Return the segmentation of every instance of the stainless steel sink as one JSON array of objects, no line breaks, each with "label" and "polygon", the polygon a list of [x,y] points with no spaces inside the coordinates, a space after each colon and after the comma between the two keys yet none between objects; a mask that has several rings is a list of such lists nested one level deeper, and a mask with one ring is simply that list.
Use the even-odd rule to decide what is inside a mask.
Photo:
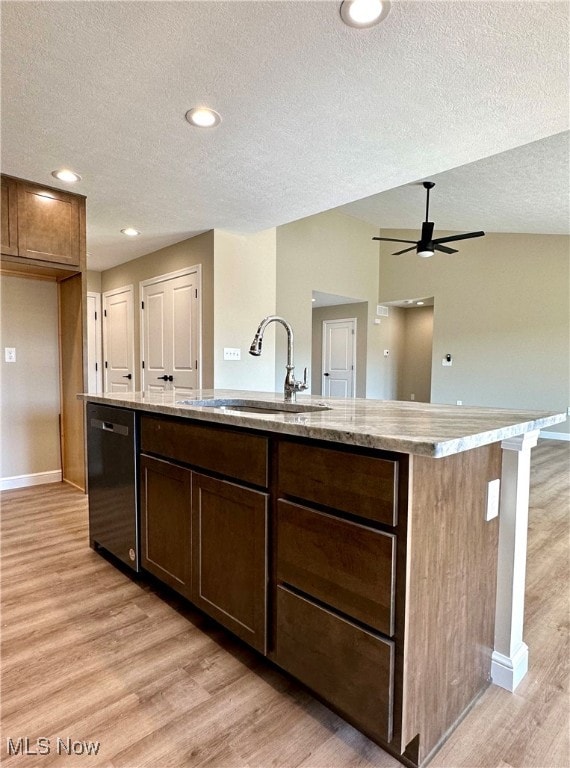
[{"label": "stainless steel sink", "polygon": [[332,409],[324,404],[315,404],[291,403],[275,401],[262,401],[251,399],[223,399],[198,400],[193,400],[189,399],[177,401],[176,405],[182,405],[198,407],[206,407],[226,411],[233,411],[262,414],[293,413],[292,414],[318,412]]}]

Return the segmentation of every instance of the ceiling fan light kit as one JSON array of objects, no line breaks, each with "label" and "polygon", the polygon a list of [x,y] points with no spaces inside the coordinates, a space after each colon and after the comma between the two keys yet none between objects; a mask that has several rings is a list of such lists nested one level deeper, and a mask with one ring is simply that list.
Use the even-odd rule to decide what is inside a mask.
[{"label": "ceiling fan light kit", "polygon": [[429,199],[430,191],[436,184],[430,181],[424,181],[422,184],[426,192],[426,209],[425,220],[422,224],[420,240],[416,241],[379,237],[372,237],[373,240],[405,243],[413,246],[391,254],[394,255],[401,255],[409,252],[415,249],[417,255],[426,258],[433,256],[435,251],[439,251],[448,254],[457,253],[457,250],[448,247],[442,244],[467,239],[484,236],[486,232],[480,231],[442,237],[433,239],[434,223],[429,221]]}]

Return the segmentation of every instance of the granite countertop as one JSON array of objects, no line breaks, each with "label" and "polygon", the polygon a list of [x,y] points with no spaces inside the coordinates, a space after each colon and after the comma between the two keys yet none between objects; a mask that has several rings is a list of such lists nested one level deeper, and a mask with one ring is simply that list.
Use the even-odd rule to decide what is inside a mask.
[{"label": "granite countertop", "polygon": [[[534,411],[521,411],[493,408],[443,405],[401,401],[323,398],[319,396],[299,395],[296,403],[311,405],[326,404],[331,410],[301,413],[254,413],[231,411],[231,404],[224,410],[199,405],[199,401],[215,399],[227,400],[246,399],[260,405],[269,402],[283,402],[283,394],[238,390],[211,390],[197,390],[190,395],[139,392],[131,393],[83,394],[77,396],[86,401],[129,408],[149,412],[294,436],[317,439],[370,448],[422,455],[439,458],[557,424],[566,420],[565,413]],[[180,400],[190,401],[183,405]]]}]

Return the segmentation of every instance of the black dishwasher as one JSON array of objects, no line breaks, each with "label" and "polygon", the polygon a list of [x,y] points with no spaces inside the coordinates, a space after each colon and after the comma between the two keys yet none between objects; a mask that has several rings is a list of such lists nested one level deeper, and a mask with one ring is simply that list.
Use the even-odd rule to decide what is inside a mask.
[{"label": "black dishwasher", "polygon": [[105,549],[134,570],[139,572],[139,526],[137,496],[137,431],[134,411],[110,406],[87,403],[88,494],[89,506],[89,533],[91,547]]}]

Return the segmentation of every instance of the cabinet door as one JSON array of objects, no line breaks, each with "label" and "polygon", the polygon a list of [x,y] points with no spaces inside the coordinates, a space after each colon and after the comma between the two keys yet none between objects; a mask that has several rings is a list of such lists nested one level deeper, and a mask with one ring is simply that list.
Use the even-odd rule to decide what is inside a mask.
[{"label": "cabinet door", "polygon": [[18,187],[18,232],[19,256],[39,260],[75,266],[79,266],[80,260],[80,197],[55,190],[21,183]]},{"label": "cabinet door", "polygon": [[251,490],[235,484],[194,473],[192,481],[192,525],[193,559],[192,600],[200,608],[262,653],[266,653],[266,614],[267,570],[266,554],[267,494]]},{"label": "cabinet door", "polygon": [[168,463],[142,455],[141,463],[141,566],[184,596],[191,598],[191,471]]},{"label": "cabinet door", "polygon": [[18,255],[17,230],[17,183],[13,180],[2,177],[1,182],[1,253],[7,255]]}]

